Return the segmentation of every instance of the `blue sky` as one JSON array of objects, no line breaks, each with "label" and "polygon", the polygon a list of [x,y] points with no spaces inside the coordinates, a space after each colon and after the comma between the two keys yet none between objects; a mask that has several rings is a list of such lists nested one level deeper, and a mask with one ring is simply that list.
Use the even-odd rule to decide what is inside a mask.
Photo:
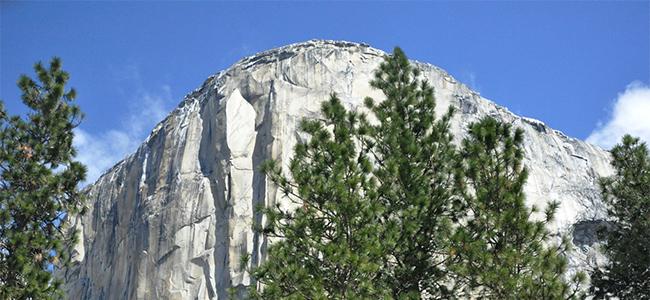
[{"label": "blue sky", "polygon": [[[12,113],[24,112],[15,83],[20,73],[31,74],[33,62],[60,55],[72,77],[70,84],[78,90],[78,102],[87,115],[80,132],[80,144],[85,160],[97,162],[94,175],[134,149],[163,116],[177,105],[185,94],[197,87],[210,75],[229,66],[242,57],[271,48],[315,38],[363,42],[387,51],[399,44],[411,58],[438,65],[488,98],[518,114],[539,119],[569,135],[608,147],[616,135],[625,130],[650,137],[650,123],[637,124],[650,116],[650,7],[649,1],[577,2],[263,2],[10,2],[2,1],[0,5],[0,97]],[[640,115],[634,120],[629,114]]]}]

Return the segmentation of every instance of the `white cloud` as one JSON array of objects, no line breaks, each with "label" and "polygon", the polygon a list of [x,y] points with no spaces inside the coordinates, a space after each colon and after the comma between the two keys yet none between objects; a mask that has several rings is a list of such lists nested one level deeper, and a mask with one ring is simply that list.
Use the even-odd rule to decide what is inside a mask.
[{"label": "white cloud", "polygon": [[627,86],[625,91],[619,94],[613,105],[613,110],[609,120],[603,124],[599,124],[597,130],[596,128],[585,141],[601,146],[606,149],[609,149],[616,144],[620,142],[623,135],[629,134],[650,143],[650,86],[635,81]]},{"label": "white cloud", "polygon": [[133,104],[129,109],[128,114],[124,116],[117,127],[98,133],[92,133],[80,128],[75,129],[74,145],[78,151],[77,159],[88,167],[86,183],[93,183],[102,173],[129,154],[134,152],[154,126],[164,118],[169,112],[168,104],[171,103],[171,92],[169,86],[161,86],[160,91],[152,92],[141,89],[134,96]]},{"label": "white cloud", "polygon": [[476,73],[474,72],[469,72],[469,84],[471,88],[477,91],[479,91],[479,88],[477,84],[476,77]]},{"label": "white cloud", "polygon": [[468,70],[470,71],[463,71],[460,76],[460,80],[466,85],[473,90],[480,93],[481,92],[481,88],[477,80],[477,73],[474,71]]}]

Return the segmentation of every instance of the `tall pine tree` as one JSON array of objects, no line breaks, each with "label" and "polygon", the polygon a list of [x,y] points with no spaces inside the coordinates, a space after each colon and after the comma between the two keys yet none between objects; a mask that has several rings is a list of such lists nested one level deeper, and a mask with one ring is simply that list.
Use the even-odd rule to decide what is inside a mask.
[{"label": "tall pine tree", "polygon": [[51,269],[69,261],[68,246],[74,242],[75,237],[66,234],[64,218],[66,214],[78,213],[83,198],[77,189],[78,183],[85,178],[85,167],[74,160],[75,151],[72,146],[73,132],[82,116],[80,110],[73,102],[75,91],[64,89],[70,76],[61,67],[61,59],[53,58],[48,69],[38,62],[35,67],[39,83],[26,76],[21,77],[18,84],[22,92],[22,101],[31,110],[26,119],[16,116],[8,116],[0,101],[0,299],[45,299],[60,296],[60,283],[52,278]]},{"label": "tall pine tree", "polygon": [[622,139],[622,143],[617,145],[611,150],[612,162],[615,172],[613,176],[600,179],[600,183],[604,201],[607,206],[610,217],[610,226],[602,229],[601,234],[604,238],[604,252],[610,261],[603,269],[595,269],[592,273],[592,291],[596,298],[609,298],[613,296],[623,299],[650,299],[650,158],[646,144],[637,139],[627,135]]},{"label": "tall pine tree", "polygon": [[368,148],[357,149],[358,119],[356,114],[346,112],[339,99],[334,95],[321,107],[325,120],[304,120],[299,127],[310,136],[309,141],[298,143],[289,168],[292,177],[286,178],[277,164],[270,160],[263,169],[293,205],[289,207],[277,206],[264,210],[268,221],[264,231],[270,237],[283,238],[270,246],[268,260],[254,271],[253,275],[263,286],[263,291],[259,292],[253,286],[252,297],[264,299],[355,299],[379,297],[383,298],[390,293],[385,286],[377,283],[382,275],[381,264],[384,260],[386,251],[394,246],[384,239],[382,224],[379,219],[382,214],[382,208],[377,200],[377,183],[370,175],[373,166],[367,156]]},{"label": "tall pine tree", "polygon": [[[450,250],[450,254],[455,257],[448,266],[456,276],[457,296],[496,299],[562,299],[576,296],[578,285],[572,287],[565,282],[564,277],[567,261],[562,255],[567,249],[568,245],[566,241],[556,248],[547,246],[551,236],[545,226],[551,220],[558,206],[558,202],[551,202],[546,209],[543,219],[536,221],[532,218],[537,209],[527,207],[525,203],[524,185],[528,174],[522,163],[523,155],[523,132],[520,128],[513,131],[509,125],[489,117],[469,125],[469,137],[464,140],[462,152],[465,163],[465,174],[464,178],[466,186],[465,198],[467,203],[468,214],[457,229],[454,236],[454,245]],[[574,277],[577,285],[585,276],[581,274]]]},{"label": "tall pine tree", "polygon": [[419,69],[413,66],[400,48],[395,48],[394,52],[380,65],[369,85],[384,92],[385,99],[376,105],[372,98],[366,98],[365,103],[377,120],[377,125],[370,125],[367,120],[362,122],[367,130],[366,138],[362,140],[368,147],[376,164],[373,174],[380,183],[378,191],[379,199],[384,208],[382,221],[395,226],[395,246],[384,268],[389,274],[388,280],[395,298],[418,298],[424,293],[430,296],[449,296],[449,291],[445,283],[448,279],[444,265],[452,225],[461,211],[461,202],[455,187],[455,176],[460,173],[456,169],[458,158],[456,147],[452,143],[453,136],[450,132],[450,120],[454,110],[450,107],[440,118],[436,118],[434,90],[426,81],[421,79]]}]

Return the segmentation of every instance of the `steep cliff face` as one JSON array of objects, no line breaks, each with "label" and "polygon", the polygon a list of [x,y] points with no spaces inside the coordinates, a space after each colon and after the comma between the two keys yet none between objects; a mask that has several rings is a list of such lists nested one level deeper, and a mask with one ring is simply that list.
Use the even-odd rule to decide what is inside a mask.
[{"label": "steep cliff face", "polygon": [[[274,188],[258,170],[260,163],[271,158],[288,163],[297,139],[305,138],[296,131],[300,118],[318,118],[320,103],[335,91],[349,109],[362,108],[362,98],[369,95],[378,100],[384,96],[369,87],[368,83],[385,53],[362,44],[328,41],[309,41],[272,50],[243,59],[228,69],[208,78],[200,88],[187,95],[180,105],[157,126],[136,152],[113,167],[90,187],[87,213],[74,221],[82,234],[73,266],[64,272],[67,293],[71,299],[226,299],[229,287],[242,288],[250,283],[250,278],[240,264],[240,256],[250,253],[253,266],[265,259],[268,241],[252,229],[262,218],[254,209],[257,205],[283,201]],[[436,90],[439,112],[451,105],[458,108],[453,124],[454,131],[460,139],[468,123],[489,114],[525,130],[526,161],[531,173],[526,188],[529,203],[544,207],[548,201],[558,200],[561,204],[557,217],[550,229],[559,234],[571,234],[577,251],[570,258],[572,271],[582,269],[598,255],[592,248],[595,241],[594,226],[605,214],[597,189],[597,177],[610,173],[608,154],[599,148],[569,137],[535,120],[519,117],[477,94],[442,70],[429,64],[416,63]]]}]

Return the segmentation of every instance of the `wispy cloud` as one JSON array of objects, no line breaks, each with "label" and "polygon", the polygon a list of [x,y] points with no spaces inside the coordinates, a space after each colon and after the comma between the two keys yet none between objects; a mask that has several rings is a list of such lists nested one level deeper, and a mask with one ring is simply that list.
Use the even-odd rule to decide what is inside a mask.
[{"label": "wispy cloud", "polygon": [[470,72],[469,75],[469,83],[471,88],[477,91],[479,90],[479,88],[476,81],[476,73],[474,72]]},{"label": "wispy cloud", "polygon": [[647,142],[650,142],[650,86],[635,81],[627,86],[624,92],[620,93],[613,103],[613,108],[609,121],[599,124],[586,140],[591,143],[598,145],[604,148],[608,149],[620,142],[621,138],[624,134],[629,134],[638,137]]},{"label": "wispy cloud", "polygon": [[130,77],[136,86],[135,91],[132,95],[127,97],[132,98],[128,113],[118,120],[117,126],[101,132],[90,132],[81,128],[75,129],[74,145],[78,151],[77,159],[88,167],[88,171],[86,183],[93,183],[102,173],[129,154],[135,151],[153,127],[169,113],[172,100],[170,87],[166,85],[161,86],[153,90],[143,88],[136,68],[127,67],[123,78]]},{"label": "wispy cloud", "polygon": [[481,88],[478,83],[477,78],[477,73],[474,71],[469,70],[471,71],[467,71],[461,72],[461,78],[460,76],[461,81],[468,86],[473,90],[480,93],[481,92]]}]

